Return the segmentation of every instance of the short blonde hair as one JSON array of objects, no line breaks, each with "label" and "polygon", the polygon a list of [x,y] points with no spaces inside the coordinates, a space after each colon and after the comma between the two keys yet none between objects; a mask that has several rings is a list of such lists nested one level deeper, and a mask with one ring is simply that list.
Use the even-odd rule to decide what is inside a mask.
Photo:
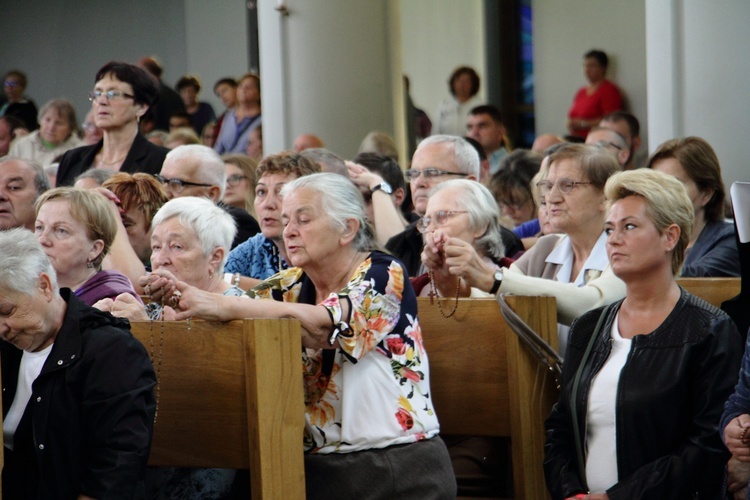
[{"label": "short blonde hair", "polygon": [[103,240],[103,250],[92,262],[93,266],[98,269],[109,250],[117,233],[117,223],[104,196],[98,193],[88,190],[72,187],[58,187],[45,192],[35,201],[35,212],[37,216],[41,207],[47,202],[62,200],[67,201],[71,215],[86,227],[86,234],[91,241]]},{"label": "short blonde hair", "polygon": [[672,253],[672,271],[676,276],[681,268],[685,255],[685,251],[690,240],[694,218],[694,209],[684,184],[672,176],[649,169],[639,169],[615,173],[607,182],[605,186],[605,195],[609,209],[617,201],[630,196],[639,196],[646,202],[647,213],[661,235],[671,225],[676,224],[680,230],[680,235]]}]

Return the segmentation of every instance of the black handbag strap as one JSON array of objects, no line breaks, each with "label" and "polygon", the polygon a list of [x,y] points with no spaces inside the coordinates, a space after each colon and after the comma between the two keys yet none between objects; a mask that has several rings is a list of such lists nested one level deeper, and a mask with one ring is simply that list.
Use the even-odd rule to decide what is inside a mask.
[{"label": "black handbag strap", "polygon": [[581,431],[578,424],[577,401],[577,396],[579,389],[580,382],[584,368],[603,325],[603,324],[614,304],[610,304],[601,313],[593,333],[590,338],[586,349],[576,372],[573,383],[570,399],[571,414],[573,430],[579,469],[581,475],[581,479],[585,482],[585,465],[583,449],[583,445],[581,437]]}]

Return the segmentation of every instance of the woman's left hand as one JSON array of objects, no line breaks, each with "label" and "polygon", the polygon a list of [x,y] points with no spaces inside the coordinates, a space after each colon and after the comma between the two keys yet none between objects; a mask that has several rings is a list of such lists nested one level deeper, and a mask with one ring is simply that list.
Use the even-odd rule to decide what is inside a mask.
[{"label": "woman's left hand", "polygon": [[206,291],[199,289],[181,281],[175,282],[175,290],[172,295],[172,298],[168,304],[170,311],[165,306],[165,319],[170,319],[180,321],[195,317],[207,320],[220,321],[225,321],[232,318],[225,318],[223,314],[225,311],[220,304],[222,296]]}]

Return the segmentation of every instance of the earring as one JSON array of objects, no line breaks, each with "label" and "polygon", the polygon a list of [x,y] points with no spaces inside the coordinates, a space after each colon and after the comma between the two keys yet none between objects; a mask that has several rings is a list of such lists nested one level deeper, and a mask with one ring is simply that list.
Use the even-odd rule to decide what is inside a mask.
[{"label": "earring", "polygon": [[94,266],[92,261],[87,261],[87,267],[88,269],[92,269]]},{"label": "earring", "polygon": [[209,270],[209,279],[212,280],[213,278],[213,272]]}]

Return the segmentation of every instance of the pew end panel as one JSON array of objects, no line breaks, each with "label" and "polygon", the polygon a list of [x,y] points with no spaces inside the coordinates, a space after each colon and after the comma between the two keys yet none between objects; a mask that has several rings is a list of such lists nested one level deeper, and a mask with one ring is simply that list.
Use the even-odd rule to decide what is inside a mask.
[{"label": "pew end panel", "polygon": [[[431,390],[442,433],[511,437],[515,499],[537,499],[548,498],[542,470],[544,437],[544,421],[559,395],[551,373],[533,358],[504,320],[495,299],[460,299],[455,316],[447,319],[441,316],[436,304],[431,305],[429,298],[419,298],[419,316],[430,365]],[[556,349],[557,345],[557,327],[555,301],[552,297],[509,297],[508,302],[517,314]]]},{"label": "pew end panel", "polygon": [[691,293],[703,299],[716,307],[720,308],[724,301],[734,298],[740,293],[741,287],[741,278],[677,278],[677,283]]},{"label": "pew end panel", "polygon": [[245,320],[225,323],[197,321],[185,322],[132,322],[131,329],[152,356],[159,384],[155,391],[158,407],[149,465],[158,466],[209,467],[250,469],[253,499],[285,498],[305,499],[303,441],[304,403],[302,380],[300,323],[292,320]]}]

